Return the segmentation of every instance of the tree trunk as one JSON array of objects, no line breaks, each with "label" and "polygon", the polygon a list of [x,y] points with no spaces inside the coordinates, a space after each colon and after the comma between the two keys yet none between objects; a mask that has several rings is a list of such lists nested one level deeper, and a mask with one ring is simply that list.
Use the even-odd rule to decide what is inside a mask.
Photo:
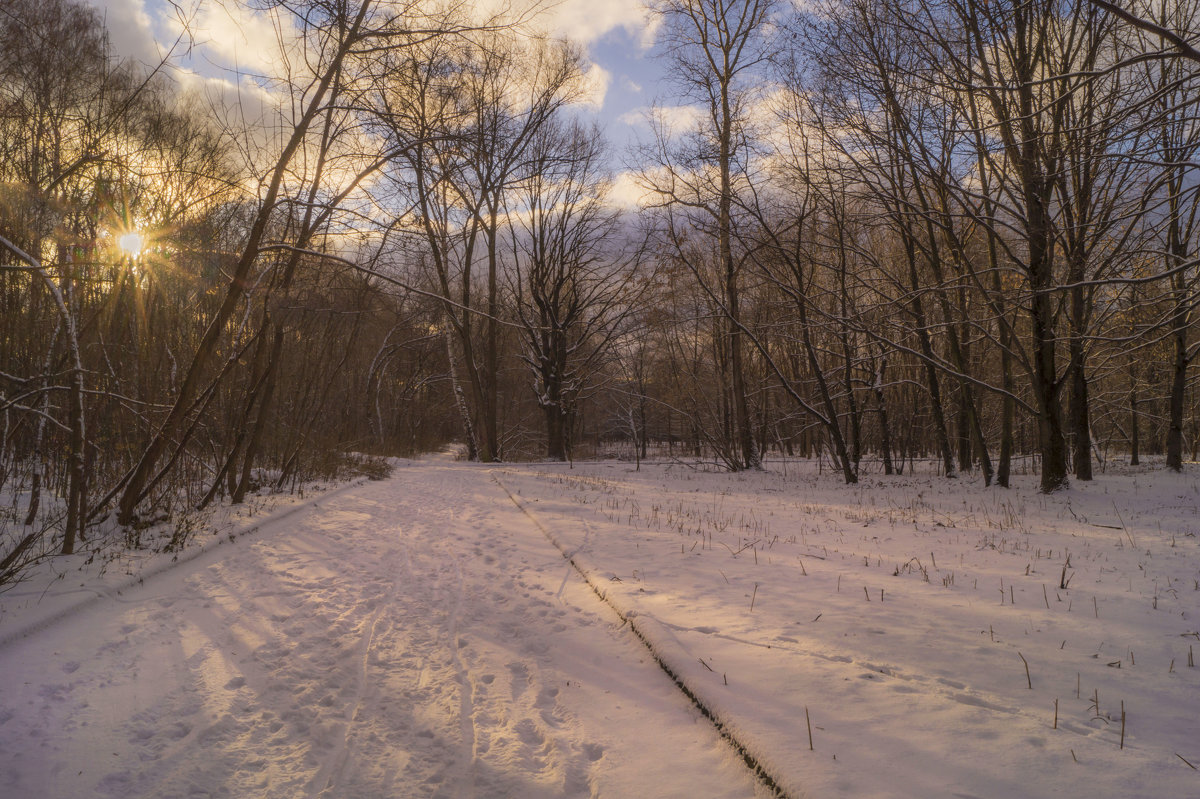
[{"label": "tree trunk", "polygon": [[1182,470],[1184,402],[1187,382],[1188,357],[1186,352],[1187,340],[1187,331],[1185,326],[1176,323],[1172,332],[1172,339],[1174,352],[1169,400],[1169,419],[1166,443],[1166,467],[1177,472]]},{"label": "tree trunk", "polygon": [[279,361],[282,354],[284,330],[276,324],[274,335],[266,368],[267,372],[257,412],[245,448],[240,478],[231,496],[231,504],[242,504],[250,485],[253,468],[271,412]]},{"label": "tree trunk", "polygon": [[1130,412],[1130,448],[1131,452],[1130,459],[1130,465],[1136,466],[1140,464],[1140,456],[1138,396],[1136,387],[1132,387],[1129,394]]},{"label": "tree trunk", "polygon": [[467,448],[467,459],[471,461],[479,461],[479,449],[472,419],[458,375],[453,349],[453,342],[448,327],[444,334],[453,397],[463,425]]},{"label": "tree trunk", "polygon": [[1084,370],[1082,344],[1072,341],[1073,365],[1071,369],[1071,393],[1069,409],[1072,429],[1072,456],[1075,478],[1086,481],[1093,479],[1091,452],[1090,419],[1088,397],[1088,384]]},{"label": "tree trunk", "polygon": [[74,553],[76,540],[83,538],[84,525],[86,520],[86,480],[85,455],[86,437],[84,423],[83,376],[82,370],[77,369],[72,371],[70,382],[70,466],[67,513],[61,554],[69,555]]},{"label": "tree trunk", "polygon": [[1042,463],[1040,487],[1043,492],[1052,492],[1065,487],[1068,483],[1067,448],[1064,434],[1058,388],[1055,339],[1053,329],[1051,300],[1045,293],[1045,289],[1039,286],[1033,297],[1033,351],[1034,363],[1033,386],[1038,408],[1038,440]]},{"label": "tree trunk", "polygon": [[873,390],[876,400],[880,429],[880,449],[885,475],[893,475],[895,471],[892,456],[892,445],[883,385],[885,372],[887,365],[887,358],[883,355],[873,383]]},{"label": "tree trunk", "polygon": [[917,331],[922,353],[925,357],[923,364],[926,377],[926,385],[934,427],[935,441],[942,464],[945,476],[952,479],[957,477],[952,449],[949,439],[937,368],[932,363],[933,351],[928,332],[923,325]]},{"label": "tree trunk", "polygon": [[[77,350],[73,360],[73,367],[70,374],[69,419],[70,434],[69,439],[69,474],[67,512],[61,555],[73,555],[77,538],[82,539],[87,516],[85,452],[87,441],[85,422],[84,375],[82,363]],[[68,308],[73,301],[74,287],[73,276],[68,273],[64,280],[64,298]],[[67,270],[74,270],[74,262],[66,247],[59,245],[60,261]]]},{"label": "tree trunk", "polygon": [[[1072,327],[1069,345],[1071,389],[1069,408],[1072,436],[1072,458],[1075,477],[1080,480],[1093,480],[1088,392],[1088,384],[1086,372],[1084,337],[1084,328],[1086,317],[1086,296],[1082,287],[1076,286],[1071,291],[1071,313]],[[1072,269],[1071,282],[1083,280],[1084,270],[1079,267]]]},{"label": "tree trunk", "polygon": [[500,312],[498,295],[499,279],[499,270],[497,246],[497,208],[498,198],[492,198],[489,208],[489,224],[486,232],[488,267],[488,317],[486,321],[486,337],[482,386],[483,390],[482,414],[483,444],[481,459],[488,463],[501,459],[498,425],[499,385],[499,341],[498,316]]},{"label": "tree trunk", "polygon": [[[1188,332],[1192,317],[1185,276],[1179,272],[1172,277],[1174,312],[1170,321],[1173,352],[1171,383],[1168,405],[1168,430],[1166,442],[1166,467],[1177,472],[1182,470],[1183,449],[1184,402],[1187,383],[1187,373],[1190,362],[1188,355]],[[1177,215],[1173,214],[1169,223],[1167,267],[1177,267],[1184,263],[1186,249]]]},{"label": "tree trunk", "polygon": [[935,437],[945,476],[952,479],[957,476],[945,417],[937,368],[934,364],[935,358],[923,303],[920,297],[920,280],[918,275],[915,245],[910,231],[902,231],[906,257],[909,269],[909,280],[912,293],[910,309],[918,339],[935,428]]},{"label": "tree trunk", "polygon": [[[999,320],[999,342],[1000,346],[1002,387],[1004,392],[1001,405],[1001,424],[999,450],[999,461],[997,471],[997,484],[1004,488],[1010,488],[1011,463],[1014,446],[1014,421],[1016,405],[1012,395],[1015,388],[1013,373],[1011,346],[1011,331],[1005,318]],[[1000,278],[998,269],[993,268],[993,288],[999,298],[1001,290]],[[995,242],[990,240],[989,245],[995,264]],[[1003,304],[998,308],[1001,315],[1005,312]]]},{"label": "tree trunk", "polygon": [[849,453],[848,448],[838,418],[837,407],[830,393],[828,384],[821,369],[816,347],[812,339],[805,298],[800,297],[797,304],[802,334],[802,340],[807,354],[809,365],[817,385],[827,419],[825,428],[831,438],[834,458],[842,468],[844,480],[848,484],[858,483],[858,475]]},{"label": "tree trunk", "polygon": [[567,461],[567,453],[564,417],[561,407],[556,404],[547,404],[542,407],[546,423],[547,435],[547,459],[553,461]]},{"label": "tree trunk", "polygon": [[728,333],[736,444],[740,449],[742,467],[749,469],[761,469],[761,458],[755,444],[744,373],[739,291],[737,270],[732,251],[732,229],[731,210],[733,194],[731,173],[733,153],[732,134],[733,117],[729,97],[729,78],[722,75],[721,86],[719,134],[720,193],[718,211],[718,240],[719,254],[724,273],[727,309],[729,314]]}]

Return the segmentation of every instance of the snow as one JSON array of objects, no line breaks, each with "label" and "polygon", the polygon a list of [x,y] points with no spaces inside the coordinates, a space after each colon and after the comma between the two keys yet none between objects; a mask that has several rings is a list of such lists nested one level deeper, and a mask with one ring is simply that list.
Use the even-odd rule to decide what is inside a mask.
[{"label": "snow", "polygon": [[7,796],[262,797],[747,797],[772,795],[768,782],[791,797],[1147,797],[1200,795],[1200,724],[1200,568],[1200,481],[1195,471],[1117,469],[1048,497],[1025,475],[1011,491],[925,475],[868,476],[856,487],[793,461],[734,476],[680,463],[477,465],[442,460],[405,461],[390,480],[349,486],[265,517],[180,562],[149,559],[135,575],[79,573],[47,585],[35,578],[0,597],[0,794]]}]

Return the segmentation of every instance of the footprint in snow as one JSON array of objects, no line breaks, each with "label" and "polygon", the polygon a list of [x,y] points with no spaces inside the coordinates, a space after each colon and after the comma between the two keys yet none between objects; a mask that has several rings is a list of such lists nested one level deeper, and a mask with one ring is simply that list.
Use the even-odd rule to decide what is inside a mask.
[{"label": "footprint in snow", "polygon": [[162,735],[173,740],[178,740],[187,736],[191,731],[191,726],[183,722],[176,722],[162,731]]},{"label": "footprint in snow", "polygon": [[523,743],[532,747],[536,747],[540,746],[545,742],[545,738],[537,728],[532,720],[528,719],[521,719],[514,728],[518,736]]}]

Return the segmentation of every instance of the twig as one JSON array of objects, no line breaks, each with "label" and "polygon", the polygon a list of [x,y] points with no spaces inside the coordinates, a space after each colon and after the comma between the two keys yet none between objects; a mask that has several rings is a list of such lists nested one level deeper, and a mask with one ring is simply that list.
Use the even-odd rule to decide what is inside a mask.
[{"label": "twig", "polygon": [[1113,504],[1114,510],[1121,524],[1121,528],[1125,533],[1129,541],[1131,546],[1136,548],[1136,542],[1126,526],[1114,500]]},{"label": "twig", "polygon": [[810,751],[814,751],[811,723],[809,713],[808,707],[805,706],[806,719],[806,723],[808,728],[808,740],[809,738]]},{"label": "twig", "polygon": [[1022,654],[1018,652],[1019,657],[1020,657],[1024,664],[1027,677],[1028,688],[1031,690],[1032,689],[1032,685],[1029,667],[1028,663]]}]

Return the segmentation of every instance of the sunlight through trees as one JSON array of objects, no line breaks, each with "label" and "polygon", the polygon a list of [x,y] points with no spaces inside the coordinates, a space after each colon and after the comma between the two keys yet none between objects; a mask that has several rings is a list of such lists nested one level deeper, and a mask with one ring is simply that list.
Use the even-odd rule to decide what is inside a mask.
[{"label": "sunlight through trees", "polygon": [[[384,0],[274,0],[256,75],[237,75],[238,96],[178,77],[171,51],[157,67],[115,57],[100,15],[75,0],[12,0],[0,14],[0,515],[0,590],[31,563],[85,543],[138,548],[144,526],[355,469],[362,456],[407,454],[457,444],[471,460],[690,457],[741,471],[777,455],[826,459],[847,483],[867,469],[898,473],[928,459],[943,476],[1009,485],[1014,474],[1035,472],[1045,492],[1091,476],[1113,458],[1160,456],[1176,471],[1200,449],[1194,324],[1200,277],[1200,7],[1195,0],[821,0],[804,6],[748,0],[672,0],[650,4],[669,81],[642,146],[616,153],[593,121],[597,77],[581,44],[539,35],[537,11]],[[638,187],[638,207],[621,204],[628,186]]]}]

